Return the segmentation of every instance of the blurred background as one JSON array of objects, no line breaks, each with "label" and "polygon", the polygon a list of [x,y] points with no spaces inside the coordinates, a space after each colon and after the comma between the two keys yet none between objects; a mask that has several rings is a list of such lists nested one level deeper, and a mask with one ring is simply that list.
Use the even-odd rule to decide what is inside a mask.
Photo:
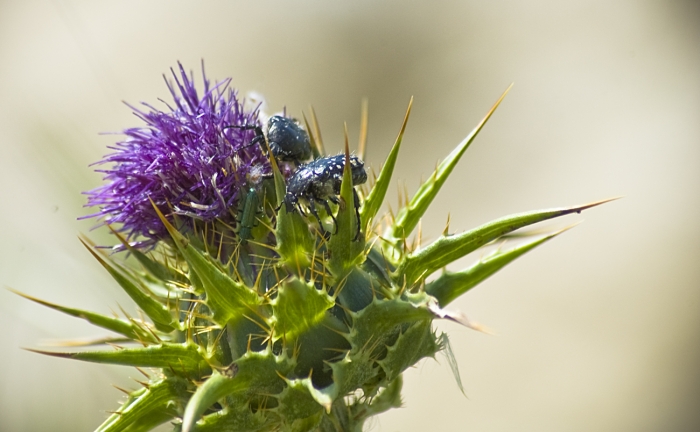
[{"label": "blurred background", "polygon": [[[423,221],[424,238],[435,239],[451,214],[451,232],[458,232],[509,213],[575,204],[622,195],[624,199],[555,222],[551,228],[586,222],[529,254],[450,305],[497,332],[493,337],[443,322],[438,327],[450,334],[467,396],[461,395],[444,357],[424,361],[406,373],[405,408],[377,417],[370,426],[373,431],[700,431],[700,156],[700,1],[537,1],[533,2],[445,1],[263,1],[253,2],[135,1],[101,2],[66,0],[20,2],[4,0],[0,10],[0,284],[51,301],[106,313],[131,305],[129,300],[80,244],[76,235],[88,232],[95,222],[75,219],[90,212],[80,192],[98,186],[102,179],[87,165],[100,159],[120,136],[102,134],[141,124],[120,101],[156,103],[169,95],[161,77],[180,61],[199,78],[202,58],[211,79],[233,78],[233,86],[265,95],[271,113],[286,107],[295,117],[315,106],[328,150],[341,150],[343,122],[347,121],[353,143],[358,137],[361,98],[369,97],[368,163],[379,168],[399,129],[410,97],[416,98],[395,175],[412,193],[433,168],[478,122],[511,81],[515,86],[462,160]],[[45,347],[52,340],[103,336],[88,324],[34,304],[3,289],[0,293],[0,431],[88,431],[100,424],[122,395],[109,384],[135,389],[136,370],[52,359],[20,349]],[[89,234],[97,243],[112,243],[104,229]]]}]

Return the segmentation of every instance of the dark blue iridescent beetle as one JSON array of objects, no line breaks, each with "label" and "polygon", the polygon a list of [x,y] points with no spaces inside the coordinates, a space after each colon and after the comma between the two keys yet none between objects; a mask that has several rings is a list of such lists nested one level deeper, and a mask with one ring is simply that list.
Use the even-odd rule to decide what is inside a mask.
[{"label": "dark blue iridescent beetle", "polygon": [[271,153],[276,160],[292,162],[297,166],[303,161],[308,160],[312,154],[309,137],[307,133],[294,119],[280,116],[271,116],[267,123],[267,138],[261,127],[256,125],[231,125],[223,127],[225,128],[235,128],[249,130],[255,130],[255,136],[249,145],[259,144],[265,153]]},{"label": "dark blue iridescent beetle", "polygon": [[[330,238],[330,234],[324,229],[320,218],[316,210],[315,204],[320,203],[332,219],[335,225],[335,230],[337,234],[337,222],[329,206],[328,201],[339,204],[338,196],[339,194],[345,166],[345,154],[323,157],[301,166],[297,169],[287,183],[287,191],[283,203],[288,213],[297,210],[303,215],[301,204],[305,204],[318,222],[321,232],[326,239]],[[365,183],[367,179],[363,161],[356,156],[350,156],[350,162],[352,181],[353,186]],[[353,187],[354,207],[357,219],[357,229],[355,240],[359,237],[360,232],[359,199],[357,193]]]}]

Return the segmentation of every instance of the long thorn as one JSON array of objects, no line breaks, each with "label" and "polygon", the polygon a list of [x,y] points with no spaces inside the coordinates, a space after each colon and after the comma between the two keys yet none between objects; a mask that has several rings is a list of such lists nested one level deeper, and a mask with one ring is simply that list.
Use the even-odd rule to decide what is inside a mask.
[{"label": "long thorn", "polygon": [[314,131],[316,138],[317,145],[321,154],[325,156],[325,149],[322,138],[317,117],[315,111],[311,105],[310,110],[312,123]]},{"label": "long thorn", "polygon": [[368,128],[368,100],[366,97],[362,99],[361,112],[361,116],[360,135],[358,145],[358,157],[364,161],[365,155],[367,138]]}]

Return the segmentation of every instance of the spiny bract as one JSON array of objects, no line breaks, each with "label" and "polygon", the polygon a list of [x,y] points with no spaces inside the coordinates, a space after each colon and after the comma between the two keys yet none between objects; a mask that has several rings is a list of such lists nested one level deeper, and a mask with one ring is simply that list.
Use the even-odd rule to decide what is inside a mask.
[{"label": "spiny bract", "polygon": [[[168,421],[179,431],[360,431],[368,417],[400,406],[401,374],[408,368],[442,350],[451,355],[447,337],[431,329],[434,318],[450,319],[471,326],[465,318],[442,308],[522,254],[559,234],[553,233],[508,250],[498,249],[463,271],[432,275],[452,262],[523,227],[591,207],[599,203],[511,215],[460,234],[445,234],[424,248],[409,239],[448,175],[501,101],[503,95],[471,134],[439,165],[433,174],[394,216],[376,217],[388,188],[410,112],[410,104],[396,142],[371,187],[354,191],[347,142],[338,173],[342,183],[337,190],[324,189],[334,203],[318,208],[319,220],[297,207],[284,205],[287,183],[297,169],[296,164],[268,158],[250,141],[261,138],[248,125],[262,126],[257,106],[247,111],[225,81],[212,87],[205,77],[204,94],[200,99],[192,80],[181,68],[170,88],[176,104],[164,112],[147,105],[149,112],[136,111],[147,127],[126,130],[126,137],[104,161],[115,164],[105,172],[107,184],[89,193],[89,204],[101,207],[97,215],[105,218],[121,241],[118,249],[124,249],[140,263],[132,267],[86,244],[88,249],[143,311],[146,318],[115,318],[31,299],[120,335],[103,341],[121,349],[46,354],[86,361],[149,368],[150,379],[140,389],[128,393],[127,401],[96,430],[101,431],[146,431]],[[323,147],[313,115],[313,129],[306,123],[314,158],[324,157]],[[362,157],[364,143],[355,159]]]}]

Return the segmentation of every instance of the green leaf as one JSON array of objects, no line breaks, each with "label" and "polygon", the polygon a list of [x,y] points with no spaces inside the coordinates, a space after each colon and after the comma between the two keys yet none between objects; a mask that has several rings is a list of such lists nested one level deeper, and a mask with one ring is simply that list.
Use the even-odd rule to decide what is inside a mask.
[{"label": "green leaf", "polygon": [[9,290],[29,300],[74,317],[81,318],[96,326],[121,334],[132,340],[153,343],[158,342],[154,335],[144,328],[134,323],[88,311],[66,307],[47,302],[14,290]]},{"label": "green leaf", "polygon": [[360,388],[363,384],[378,374],[379,369],[371,357],[369,350],[357,352],[349,352],[342,360],[329,364],[333,372],[333,384],[319,391],[334,400],[341,398],[348,393]]},{"label": "green leaf", "polygon": [[[311,257],[314,251],[315,245],[314,239],[307,224],[299,213],[293,210],[288,213],[284,200],[286,192],[286,185],[283,177],[280,172],[275,159],[273,156],[270,160],[272,166],[274,177],[277,201],[276,206],[278,207],[275,234],[277,241],[277,251],[280,256],[282,264],[284,264],[293,271],[296,271],[298,276],[303,276],[305,269],[311,265]],[[310,140],[312,134],[309,132]]]},{"label": "green leaf", "polygon": [[148,431],[159,425],[179,416],[179,411],[189,396],[187,392],[187,384],[185,380],[175,377],[170,377],[157,383],[151,384],[147,387],[131,394],[126,402],[117,413],[112,414],[103,424],[99,426],[96,432],[137,432]]},{"label": "green leaf", "polygon": [[346,131],[345,154],[345,162],[340,194],[341,204],[336,218],[337,232],[331,236],[328,246],[330,257],[328,261],[328,268],[337,280],[341,280],[356,263],[363,258],[362,253],[364,249],[364,242],[361,235],[357,237],[359,220],[358,222],[354,205],[354,191],[352,182],[351,169],[349,158],[349,151]]},{"label": "green leaf", "polygon": [[421,358],[432,356],[440,349],[440,347],[431,328],[431,321],[426,320],[417,322],[401,333],[395,343],[391,346],[387,348],[387,353],[385,357],[377,362],[384,370],[389,381],[393,380],[399,377],[402,372],[419,361]]},{"label": "green leaf", "polygon": [[409,287],[430,275],[437,270],[458,259],[474,251],[482,246],[503,235],[532,224],[546,220],[582,211],[602,204],[611,200],[606,200],[578,206],[547,210],[536,211],[511,215],[488,223],[469,231],[456,235],[444,235],[423,249],[405,256],[392,276],[398,285],[406,283]]},{"label": "green leaf", "polygon": [[132,248],[130,252],[137,260],[151,275],[164,282],[172,280],[177,281],[181,281],[184,279],[182,275],[158,261],[152,258],[140,251]]},{"label": "green leaf", "polygon": [[419,293],[412,302],[399,298],[387,300],[376,299],[360,312],[350,313],[353,321],[352,329],[348,339],[352,346],[352,353],[365,350],[372,351],[376,348],[390,344],[391,339],[395,338],[399,331],[402,324],[423,321],[431,321],[434,315],[427,307],[430,297]]},{"label": "green leaf", "polygon": [[311,258],[313,254],[315,246],[314,239],[306,222],[297,211],[287,212],[286,206],[282,205],[277,215],[276,235],[277,241],[277,250],[283,263],[292,271],[298,275],[303,277],[305,269],[311,265]]},{"label": "green leaf", "polygon": [[200,377],[211,372],[209,365],[197,346],[191,343],[179,344],[165,342],[160,344],[141,348],[131,348],[112,351],[88,351],[72,353],[51,352],[29,349],[30,351],[51,356],[90,362],[140,367],[150,367],[167,369],[176,374],[191,377]]},{"label": "green leaf", "polygon": [[408,237],[416,226],[418,222],[430,205],[433,200],[461,157],[489,119],[506,95],[512,86],[512,83],[501,96],[477,126],[448,156],[437,168],[430,178],[420,186],[408,205],[400,210],[395,220],[388,237],[400,239]]},{"label": "green leaf", "polygon": [[323,410],[309,417],[302,419],[298,419],[294,421],[289,425],[287,425],[287,429],[284,431],[291,432],[303,432],[323,430],[318,427],[322,424],[321,423],[325,418]]},{"label": "green leaf", "polygon": [[318,424],[321,418],[316,415],[323,412],[324,408],[329,411],[333,401],[328,396],[314,388],[311,378],[294,380],[285,380],[287,386],[277,397],[279,404],[275,411],[281,415],[287,424],[291,424],[295,422],[302,423],[313,423]]},{"label": "green leaf", "polygon": [[390,273],[396,269],[389,260],[388,260],[378,247],[370,248],[362,265],[362,269],[371,275],[374,281],[384,289],[391,290],[392,286],[392,281],[390,275]]},{"label": "green leaf", "polygon": [[394,144],[381,170],[371,191],[364,201],[360,212],[362,222],[361,227],[366,230],[369,223],[374,219],[382,204],[389,186],[398,155],[401,144],[410,114],[413,101],[411,97],[403,122],[402,126]]},{"label": "green leaf", "polygon": [[309,283],[293,277],[284,281],[279,285],[277,297],[272,301],[273,315],[276,320],[274,324],[274,341],[282,338],[289,343],[293,341],[300,335],[323,321],[327,310],[334,306],[334,300],[324,291],[316,289],[313,283]]},{"label": "green leaf", "polygon": [[223,272],[212,260],[210,256],[197,249],[165,219],[160,211],[154,206],[163,223],[188,264],[191,273],[196,274],[195,278],[190,277],[193,282],[194,286],[203,288],[206,293],[205,303],[210,309],[213,315],[212,320],[223,327],[230,319],[239,318],[248,313],[255,312],[258,305],[262,304],[262,298],[255,292],[244,285],[235,281],[227,274]]},{"label": "green leaf", "polygon": [[336,287],[337,302],[345,309],[354,312],[360,311],[372,302],[374,298],[384,298],[385,296],[393,296],[389,288],[383,288],[376,279],[360,268],[354,267]]},{"label": "green leaf", "polygon": [[107,226],[119,240],[127,251],[134,256],[137,260],[146,270],[150,274],[162,282],[173,280],[178,281],[182,281],[183,279],[182,275],[157,260],[153,259],[139,250],[133,247],[126,239],[123,235],[116,230],[110,225]]},{"label": "green leaf", "polygon": [[483,281],[520,256],[560,234],[566,230],[562,230],[531,242],[527,243],[506,251],[498,250],[484,257],[472,266],[460,272],[446,272],[430,283],[426,284],[425,291],[437,299],[442,308],[469,290]]},{"label": "green leaf", "polygon": [[172,315],[168,308],[147,294],[128,277],[118,270],[104,259],[96,252],[86,242],[81,239],[81,241],[88,250],[110,274],[139,307],[156,325],[161,330],[165,332],[170,332],[174,330],[176,325],[173,321]]},{"label": "green leaf", "polygon": [[401,391],[403,383],[402,376],[400,375],[390,382],[386,388],[377,396],[372,399],[371,404],[362,406],[366,409],[365,417],[373,416],[387,411],[393,408],[400,408],[402,404],[401,397]]},{"label": "green leaf", "polygon": [[223,272],[212,262],[210,257],[189,245],[181,250],[191,269],[199,278],[206,293],[205,303],[213,313],[212,320],[222,326],[232,319],[237,318],[256,310],[257,305],[262,304],[262,298],[255,292],[244,285],[235,281],[227,274]]},{"label": "green leaf", "polygon": [[[262,317],[253,315],[247,315],[242,319],[235,319],[228,322],[226,326],[225,340],[223,337],[219,339],[222,350],[227,351],[226,360],[222,359],[221,364],[229,364],[243,355],[248,351],[260,351],[265,349],[269,341],[268,336],[270,332],[268,325],[267,320]],[[224,344],[227,346],[225,349]]]},{"label": "green leaf", "polygon": [[183,417],[182,432],[188,432],[192,430],[195,423],[209,407],[219,400],[231,394],[245,390],[249,382],[238,379],[234,379],[236,375],[224,375],[215,370],[212,375],[199,386],[188,402]]},{"label": "green leaf", "polygon": [[[259,432],[274,430],[271,425],[276,422],[273,417],[267,414],[266,410],[259,410],[252,412],[246,401],[239,398],[232,398],[233,404],[218,412],[206,415],[200,420],[192,430],[198,432]],[[180,431],[186,432],[185,428]]]},{"label": "green leaf", "polygon": [[297,377],[308,377],[310,374],[318,387],[324,387],[331,384],[332,380],[331,374],[327,369],[327,364],[341,358],[351,347],[346,338],[348,330],[347,325],[329,311],[320,325],[311,328],[306,332],[300,335],[293,345],[287,345],[288,356],[295,358],[296,364],[294,372]]},{"label": "green leaf", "polygon": [[[256,395],[272,395],[280,393],[283,389],[285,384],[281,377],[287,374],[292,368],[291,362],[287,358],[274,356],[269,349],[263,352],[248,352],[227,369],[227,373],[223,374],[216,371],[197,390],[188,403],[183,418],[182,432],[190,432],[203,413],[217,401],[225,397],[234,396],[240,400],[245,401]],[[222,421],[210,418],[206,423]],[[238,413],[238,407],[233,407],[231,412]]]}]

